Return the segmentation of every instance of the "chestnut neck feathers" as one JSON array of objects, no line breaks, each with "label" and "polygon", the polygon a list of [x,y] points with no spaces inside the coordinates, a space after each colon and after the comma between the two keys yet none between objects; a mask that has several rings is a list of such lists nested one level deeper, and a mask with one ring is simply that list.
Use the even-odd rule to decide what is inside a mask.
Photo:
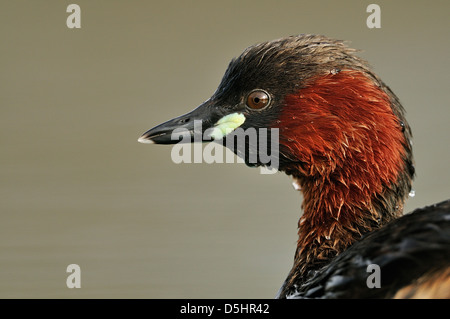
[{"label": "chestnut neck feathers", "polygon": [[[304,213],[299,223],[299,237],[294,264],[283,292],[288,293],[290,286],[305,280],[309,272],[316,270],[327,263],[363,235],[384,225],[402,214],[403,204],[410,190],[413,171],[411,149],[409,141],[409,129],[401,113],[401,107],[394,95],[380,82],[376,82],[361,71],[347,69],[318,77],[297,93],[286,97],[284,109],[279,120],[281,152],[296,160],[285,164],[284,170],[295,178],[304,195],[303,207]],[[308,132],[314,132],[312,136]]]},{"label": "chestnut neck feathers", "polygon": [[303,283],[311,273],[327,263],[363,235],[382,226],[401,215],[404,202],[410,190],[414,171],[410,141],[411,131],[404,117],[404,111],[397,97],[371,70],[365,61],[354,55],[355,50],[349,48],[342,42],[319,36],[301,35],[259,44],[249,48],[239,57],[232,61],[216,93],[218,99],[235,99],[238,92],[261,88],[272,94],[275,104],[255,118],[247,121],[246,125],[279,128],[280,136],[280,170],[293,177],[303,192],[303,215],[299,222],[299,238],[293,267],[280,293],[280,297],[287,296],[294,286]]}]

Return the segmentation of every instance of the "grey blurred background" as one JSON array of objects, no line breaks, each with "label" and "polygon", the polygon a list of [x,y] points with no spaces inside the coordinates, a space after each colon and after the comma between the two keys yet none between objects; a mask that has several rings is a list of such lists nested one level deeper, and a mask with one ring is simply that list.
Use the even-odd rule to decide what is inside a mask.
[{"label": "grey blurred background", "polygon": [[[402,100],[413,131],[417,176],[414,186],[417,195],[408,201],[406,211],[450,197],[449,146],[449,82],[450,76],[449,1],[158,1],[7,1],[0,1],[0,145],[1,149],[0,164],[0,298],[273,298],[291,267],[296,243],[297,221],[301,214],[301,196],[292,188],[290,179],[283,174],[264,175],[241,164],[174,164],[170,159],[171,147],[137,144],[139,135],[156,124],[191,110],[213,93],[231,59],[249,45],[293,34],[316,33],[350,41],[351,46],[363,50],[360,55],[369,61],[381,77]],[[366,8],[371,2],[381,5],[381,29],[368,29]],[[73,262],[81,266],[81,289],[68,289],[66,267]],[[81,6],[81,29],[68,29],[66,8],[71,2]]]}]

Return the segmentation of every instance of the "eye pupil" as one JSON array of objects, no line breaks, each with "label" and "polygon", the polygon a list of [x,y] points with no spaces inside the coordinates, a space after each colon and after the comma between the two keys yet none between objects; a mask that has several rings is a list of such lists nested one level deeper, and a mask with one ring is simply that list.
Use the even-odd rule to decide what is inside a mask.
[{"label": "eye pupil", "polygon": [[270,97],[269,96],[265,91],[261,90],[255,90],[248,95],[247,102],[247,106],[252,109],[262,109],[269,105],[270,101]]}]

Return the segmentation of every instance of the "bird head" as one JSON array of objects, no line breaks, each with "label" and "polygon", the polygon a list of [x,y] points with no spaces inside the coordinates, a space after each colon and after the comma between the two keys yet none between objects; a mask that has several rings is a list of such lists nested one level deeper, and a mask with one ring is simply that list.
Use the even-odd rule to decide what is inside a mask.
[{"label": "bird head", "polygon": [[[201,121],[200,141],[222,140],[224,144],[238,127],[245,131],[253,127],[258,133],[262,129],[272,130],[277,128],[279,148],[279,170],[302,180],[306,177],[336,178],[345,183],[354,176],[358,188],[381,192],[381,187],[387,187],[401,179],[409,186],[407,179],[412,177],[413,171],[410,141],[411,133],[402,108],[396,96],[371,70],[367,63],[355,55],[355,50],[346,46],[344,42],[317,35],[298,35],[253,45],[245,50],[240,56],[231,61],[219,86],[211,97],[191,112],[163,123],[145,132],[138,140],[143,143],[168,144],[178,143],[180,139],[173,136],[174,130],[183,130],[188,136],[188,141],[194,141],[195,121]],[[244,153],[258,152],[258,145],[250,145],[247,141]],[[369,185],[372,180],[377,180],[376,185]],[[361,173],[366,179],[358,178]],[[258,160],[257,165],[263,164]]]}]

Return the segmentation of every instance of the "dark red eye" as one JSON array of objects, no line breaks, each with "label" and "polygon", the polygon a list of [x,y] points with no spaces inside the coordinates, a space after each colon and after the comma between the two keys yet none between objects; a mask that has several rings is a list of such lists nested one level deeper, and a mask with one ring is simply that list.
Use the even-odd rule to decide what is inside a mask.
[{"label": "dark red eye", "polygon": [[264,91],[260,90],[257,90],[250,93],[247,98],[246,105],[250,108],[259,110],[264,108],[268,106],[270,101],[270,98],[268,94]]}]

